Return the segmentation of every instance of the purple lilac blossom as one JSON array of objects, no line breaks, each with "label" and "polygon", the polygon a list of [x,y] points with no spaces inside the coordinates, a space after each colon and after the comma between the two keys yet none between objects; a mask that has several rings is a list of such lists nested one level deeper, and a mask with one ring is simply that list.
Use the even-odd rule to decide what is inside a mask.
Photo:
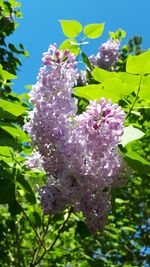
[{"label": "purple lilac blossom", "polygon": [[59,171],[61,175],[61,173],[63,158],[63,154],[59,152],[63,149],[63,145],[68,137],[69,122],[71,125],[70,118],[76,114],[77,108],[76,99],[72,98],[71,95],[73,91],[73,87],[76,82],[77,72],[75,68],[75,57],[67,51],[61,53],[56,47],[56,45],[51,45],[47,53],[44,53],[43,59],[44,65],[40,70],[37,83],[34,85],[30,94],[30,100],[35,106],[33,110],[29,113],[30,121],[25,124],[24,128],[30,135],[32,139],[34,146],[37,147],[38,152],[41,154],[45,171],[55,177],[59,176]]},{"label": "purple lilac blossom", "polygon": [[81,70],[81,72],[80,70],[78,74],[77,85],[80,86],[84,86],[88,84],[87,82],[86,71],[85,70]]},{"label": "purple lilac blossom", "polygon": [[40,170],[42,169],[43,161],[41,156],[38,151],[33,151],[31,155],[32,156],[27,157],[26,164],[28,167],[32,169],[32,168],[36,168]]},{"label": "purple lilac blossom", "polygon": [[120,47],[120,43],[119,40],[117,40],[109,39],[108,41],[103,43],[100,47],[98,52],[96,56],[92,55],[89,58],[90,62],[92,66],[97,66],[101,68],[108,69],[106,70],[111,70],[112,68],[118,60],[119,58]]},{"label": "purple lilac blossom", "polygon": [[107,101],[104,97],[97,101],[91,101],[87,109],[83,114],[77,115],[77,102],[71,95],[73,91],[73,87],[77,84],[78,75],[75,58],[69,51],[60,52],[55,45],[51,45],[47,53],[44,53],[43,58],[44,67],[40,69],[37,82],[34,86],[30,94],[30,100],[34,105],[34,109],[29,114],[30,121],[25,123],[25,130],[30,134],[34,147],[37,151],[32,158],[28,158],[28,166],[33,167],[42,164],[47,176],[47,185],[39,189],[43,210],[45,214],[55,214],[61,211],[68,205],[72,205],[75,211],[82,211],[87,221],[89,229],[94,232],[103,228],[107,221],[107,217],[110,207],[110,191],[112,186],[115,185],[122,169],[122,158],[118,151],[117,147],[123,132],[125,114],[121,108],[116,104],[112,104],[111,100]]}]

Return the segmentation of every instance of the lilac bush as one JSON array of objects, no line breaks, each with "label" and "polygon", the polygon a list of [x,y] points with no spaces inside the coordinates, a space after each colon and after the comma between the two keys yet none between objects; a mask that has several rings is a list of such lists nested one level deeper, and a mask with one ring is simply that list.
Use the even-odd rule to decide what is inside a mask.
[{"label": "lilac bush", "polygon": [[103,43],[100,47],[98,52],[96,56],[92,55],[89,57],[90,63],[91,61],[92,66],[96,66],[109,70],[113,69],[112,68],[118,60],[119,58],[120,48],[120,44],[119,40],[117,40],[109,39],[108,41]]},{"label": "lilac bush", "polygon": [[[29,114],[30,120],[26,122],[24,128],[30,134],[35,151],[27,161],[28,167],[34,167],[41,166],[45,170],[47,178],[47,185],[39,189],[43,210],[45,214],[55,214],[59,212],[69,205],[73,207],[74,211],[82,211],[87,221],[89,229],[93,232],[103,228],[107,221],[107,217],[110,207],[110,194],[111,188],[117,184],[121,176],[123,166],[122,157],[118,150],[118,144],[123,133],[125,114],[121,108],[110,100],[102,98],[98,101],[90,101],[86,111],[77,116],[77,100],[71,96],[77,83],[78,77],[78,72],[76,66],[76,57],[67,50],[63,51],[59,51],[55,45],[51,45],[46,53],[43,54],[43,62],[44,66],[40,69],[36,83],[33,87],[30,96],[31,103],[34,104],[34,108]],[[100,49],[101,57],[108,59],[102,45]],[[117,59],[117,54],[115,60],[112,55],[110,65]],[[106,42],[105,47],[110,45]]]}]

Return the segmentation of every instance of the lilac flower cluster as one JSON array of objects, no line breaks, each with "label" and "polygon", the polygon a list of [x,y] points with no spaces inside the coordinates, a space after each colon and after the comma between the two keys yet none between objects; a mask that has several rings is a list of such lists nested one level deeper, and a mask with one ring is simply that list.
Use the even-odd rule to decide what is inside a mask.
[{"label": "lilac flower cluster", "polygon": [[92,55],[89,58],[90,61],[93,66],[97,66],[108,70],[112,70],[111,69],[115,64],[118,61],[119,57],[120,48],[120,44],[119,40],[117,40],[109,39],[108,41],[103,43],[100,47],[98,52],[96,56]]},{"label": "lilac flower cluster", "polygon": [[[68,138],[68,132],[69,122],[71,125],[71,118],[76,114],[77,110],[77,104],[75,99],[71,97],[73,91],[73,87],[76,82],[77,76],[77,72],[75,68],[75,57],[67,51],[61,53],[56,47],[56,45],[51,45],[47,53],[44,53],[43,60],[44,66],[40,70],[37,83],[34,85],[30,94],[30,99],[31,103],[35,105],[34,109],[29,114],[30,121],[25,124],[24,128],[30,135],[32,139],[34,145],[37,149],[40,155],[42,156],[43,166],[46,172],[56,177],[61,174],[63,158],[63,154],[59,153],[63,149],[63,145]],[[32,162],[33,165],[33,159]]]},{"label": "lilac flower cluster", "polygon": [[76,115],[77,109],[77,102],[72,96],[73,88],[77,81],[78,77],[75,58],[69,51],[60,52],[55,45],[49,47],[48,53],[44,53],[43,59],[44,67],[40,69],[37,83],[33,87],[30,101],[35,105],[33,111],[30,112],[30,121],[25,123],[25,129],[31,136],[36,151],[30,159],[28,157],[28,166],[33,167],[38,165],[42,165],[47,175],[47,185],[39,189],[43,209],[45,214],[55,214],[64,209],[67,205],[71,205],[75,211],[82,211],[87,221],[89,229],[93,232],[103,228],[106,223],[108,214],[110,207],[110,191],[112,186],[117,183],[122,167],[122,159],[118,152],[117,146],[123,131],[125,114],[119,106],[106,99],[101,98],[99,102],[91,101],[84,114]]}]

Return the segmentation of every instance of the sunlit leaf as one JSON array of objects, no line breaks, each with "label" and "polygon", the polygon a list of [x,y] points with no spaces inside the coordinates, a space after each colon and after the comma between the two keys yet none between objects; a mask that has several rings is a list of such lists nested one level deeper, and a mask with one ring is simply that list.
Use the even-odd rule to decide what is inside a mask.
[{"label": "sunlit leaf", "polygon": [[[19,104],[12,103],[12,102],[1,99],[0,100],[0,114],[2,117],[6,115],[7,116],[6,117],[10,115],[8,114],[14,115],[12,116],[17,117],[19,116],[25,112],[26,108],[22,106]],[[6,111],[6,114],[5,113]]]},{"label": "sunlit leaf", "polygon": [[104,28],[104,23],[100,24],[89,24],[84,27],[83,32],[87,37],[92,39],[100,37],[102,35]]},{"label": "sunlit leaf", "polygon": [[115,32],[109,32],[109,34],[110,38],[115,39],[123,40],[121,39],[124,38],[126,36],[126,32],[120,28],[121,29],[119,29]]},{"label": "sunlit leaf", "polygon": [[25,85],[24,88],[28,90],[31,90],[32,89],[32,85]]},{"label": "sunlit leaf", "polygon": [[70,37],[68,38],[72,38],[77,37],[82,30],[82,26],[78,21],[74,20],[59,20],[60,24],[61,24],[62,30],[65,36]]},{"label": "sunlit leaf", "polygon": [[116,73],[115,72],[111,72],[103,69],[101,68],[95,67],[92,73],[93,78],[97,81],[102,82],[107,81],[105,80],[111,79],[116,77]]},{"label": "sunlit leaf", "polygon": [[60,45],[59,49],[61,50],[65,50],[68,49],[69,51],[77,56],[78,56],[79,52],[80,54],[80,49],[77,44],[77,41],[73,39],[67,39]]},{"label": "sunlit leaf", "polygon": [[9,147],[7,146],[0,146],[0,156],[9,157],[11,157],[11,152]]},{"label": "sunlit leaf", "polygon": [[15,75],[10,73],[3,69],[2,70],[2,65],[0,65],[0,78],[3,80],[8,80],[15,79],[18,77]]},{"label": "sunlit leaf", "polygon": [[139,55],[130,55],[127,60],[126,69],[126,70],[128,73],[137,74],[146,74],[150,73],[150,50],[147,51]]},{"label": "sunlit leaf", "polygon": [[125,127],[123,135],[121,137],[121,142],[119,142],[123,145],[121,146],[127,146],[125,145],[132,141],[136,140],[143,137],[144,135],[144,133],[140,130],[139,129],[134,127],[130,125],[130,126]]},{"label": "sunlit leaf", "polygon": [[135,233],[136,231],[136,229],[132,227],[128,226],[124,226],[123,225],[122,230],[127,232],[131,232]]},{"label": "sunlit leaf", "polygon": [[110,79],[100,84],[93,84],[82,87],[77,87],[75,88],[75,92],[77,96],[82,97],[88,100],[92,100],[96,99],[98,100],[102,97],[104,97],[108,99],[110,99],[114,102],[118,102],[118,100],[122,98],[123,94],[123,86],[120,80],[118,79]]},{"label": "sunlit leaf", "polygon": [[116,204],[120,204],[121,205],[128,202],[128,200],[125,200],[118,198],[115,199]]}]

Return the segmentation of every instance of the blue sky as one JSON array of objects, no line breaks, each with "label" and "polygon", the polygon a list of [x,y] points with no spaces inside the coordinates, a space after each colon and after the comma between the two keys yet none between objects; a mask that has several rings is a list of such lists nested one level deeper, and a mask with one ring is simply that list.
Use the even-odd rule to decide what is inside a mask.
[{"label": "blue sky", "polygon": [[61,27],[58,21],[62,19],[74,19],[79,21],[84,26],[90,23],[100,23],[105,22],[105,29],[102,37],[95,40],[91,40],[89,45],[85,47],[85,52],[89,55],[96,52],[101,43],[107,40],[109,35],[109,31],[115,31],[119,28],[121,28],[127,32],[127,36],[125,41],[134,35],[138,35],[143,37],[143,48],[146,49],[150,47],[150,17],[149,13],[150,7],[150,0],[128,0],[124,1],[118,0],[77,0],[73,1],[65,0],[59,0],[55,1],[49,0],[23,0],[21,9],[23,14],[23,18],[19,20],[20,24],[16,31],[9,39],[10,42],[14,42],[16,44],[23,43],[29,52],[29,59],[22,58],[22,63],[23,65],[18,72],[19,78],[14,82],[14,91],[20,93],[24,90],[24,86],[28,84],[33,84],[36,82],[36,78],[41,62],[42,53],[46,51],[50,43],[56,42],[58,45],[66,39],[62,32]]}]

